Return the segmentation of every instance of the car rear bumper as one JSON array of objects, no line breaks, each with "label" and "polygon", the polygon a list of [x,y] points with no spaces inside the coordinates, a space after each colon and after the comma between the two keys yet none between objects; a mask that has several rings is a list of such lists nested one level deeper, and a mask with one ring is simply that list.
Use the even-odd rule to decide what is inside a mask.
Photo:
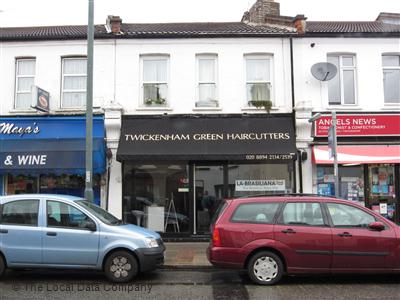
[{"label": "car rear bumper", "polygon": [[243,268],[244,262],[240,255],[234,250],[230,248],[220,247],[213,247],[211,244],[207,249],[207,257],[210,263],[214,265],[215,266],[225,268],[232,268],[239,269]]}]

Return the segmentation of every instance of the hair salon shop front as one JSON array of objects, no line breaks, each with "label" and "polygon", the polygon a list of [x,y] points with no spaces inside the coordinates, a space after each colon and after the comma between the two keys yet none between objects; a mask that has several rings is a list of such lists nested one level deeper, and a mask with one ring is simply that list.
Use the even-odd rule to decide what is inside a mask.
[{"label": "hair salon shop front", "polygon": [[200,237],[208,234],[210,223],[222,199],[247,195],[289,193],[294,191],[295,182],[294,173],[295,145],[294,128],[292,115],[227,115],[123,116],[120,139],[117,154],[117,160],[122,162],[123,218],[126,222],[139,225],[159,232],[165,237]]}]

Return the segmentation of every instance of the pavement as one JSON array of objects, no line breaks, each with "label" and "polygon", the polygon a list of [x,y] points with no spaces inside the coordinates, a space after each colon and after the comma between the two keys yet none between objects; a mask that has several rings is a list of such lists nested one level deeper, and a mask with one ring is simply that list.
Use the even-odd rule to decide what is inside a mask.
[{"label": "pavement", "polygon": [[164,268],[212,268],[212,265],[208,262],[206,254],[206,250],[209,244],[204,242],[165,242],[166,252],[164,264]]}]

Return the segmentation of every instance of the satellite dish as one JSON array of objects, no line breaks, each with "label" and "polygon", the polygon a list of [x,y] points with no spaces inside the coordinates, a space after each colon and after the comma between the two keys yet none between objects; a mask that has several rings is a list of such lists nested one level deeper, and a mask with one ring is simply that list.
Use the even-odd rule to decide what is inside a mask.
[{"label": "satellite dish", "polygon": [[311,72],[312,74],[317,80],[322,81],[326,81],[330,80],[335,76],[337,72],[337,68],[334,64],[327,62],[321,62],[314,64],[311,68]]}]

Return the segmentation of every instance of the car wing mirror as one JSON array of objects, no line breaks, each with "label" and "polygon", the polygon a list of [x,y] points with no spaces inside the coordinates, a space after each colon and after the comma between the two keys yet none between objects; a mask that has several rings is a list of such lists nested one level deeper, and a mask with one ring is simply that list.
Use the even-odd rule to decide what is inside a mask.
[{"label": "car wing mirror", "polygon": [[91,231],[96,231],[97,228],[95,223],[92,221],[86,221],[83,223],[83,227]]},{"label": "car wing mirror", "polygon": [[381,222],[373,222],[368,224],[368,228],[371,230],[377,231],[381,231],[385,229],[385,225]]}]

